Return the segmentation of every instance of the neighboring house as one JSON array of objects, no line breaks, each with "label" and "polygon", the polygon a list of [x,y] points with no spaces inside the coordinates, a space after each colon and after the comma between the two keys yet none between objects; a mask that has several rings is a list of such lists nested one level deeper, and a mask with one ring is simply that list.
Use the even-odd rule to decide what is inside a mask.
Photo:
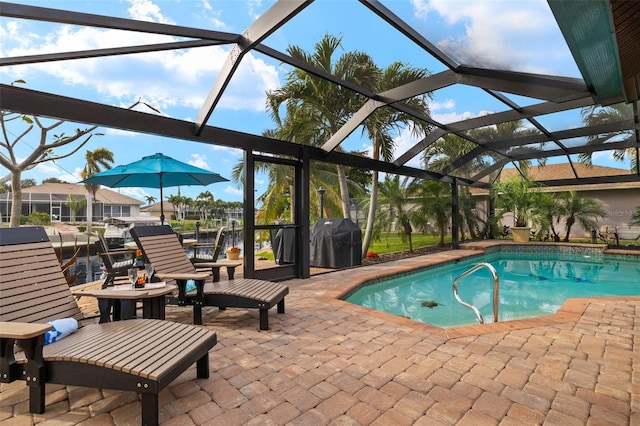
[{"label": "neighboring house", "polygon": [[[87,193],[85,185],[62,183],[46,183],[44,184],[22,189],[22,215],[27,216],[34,212],[42,212],[50,214],[52,222],[70,222],[72,215],[67,203],[69,195],[79,200],[86,199]],[[116,218],[136,216],[140,216],[140,206],[143,202],[133,198],[105,188],[100,188],[93,203],[93,221],[101,221],[112,217]],[[0,194],[0,214],[4,222],[8,221],[11,209],[11,192]],[[85,222],[87,211],[85,206],[76,213],[76,222]]]},{"label": "neighboring house", "polygon": [[[160,201],[140,208],[141,213],[159,218],[161,215],[161,206]],[[175,210],[174,205],[166,201],[165,201],[162,206],[165,216],[165,220],[170,220],[171,216],[176,214]]]},{"label": "neighboring house", "polygon": [[[635,210],[640,204],[640,182],[624,182],[620,183],[609,183],[563,186],[550,186],[541,188],[545,192],[563,192],[574,190],[583,196],[599,200],[604,204],[607,215],[599,220],[600,227],[605,226],[612,228],[628,224]],[[534,181],[541,181],[576,178],[569,162],[561,164],[550,164],[543,167],[531,166],[527,172]],[[629,170],[600,166],[588,167],[580,163],[573,163],[578,177],[595,177],[606,176],[629,175]],[[582,228],[578,222],[572,228],[571,235],[582,237],[591,233]],[[504,182],[518,173],[515,168],[503,169],[500,179]],[[512,216],[505,216],[504,221],[506,225],[512,226]],[[562,224],[558,228],[562,236],[564,228]],[[481,195],[482,191],[472,190],[474,194]]]}]

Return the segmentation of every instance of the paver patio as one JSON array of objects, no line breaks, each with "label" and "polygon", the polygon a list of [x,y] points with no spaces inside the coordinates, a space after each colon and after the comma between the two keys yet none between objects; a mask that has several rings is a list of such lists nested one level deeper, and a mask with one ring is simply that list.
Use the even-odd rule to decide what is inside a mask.
[{"label": "paver patio", "polygon": [[[640,297],[600,299],[576,299],[565,304],[561,312],[548,318],[444,330],[356,306],[335,299],[349,284],[365,278],[408,269],[439,259],[464,254],[464,249],[339,271],[286,282],[290,288],[285,315],[270,311],[270,331],[258,331],[256,310],[204,308],[205,325],[217,331],[219,342],[210,355],[211,378],[195,380],[195,365],[160,394],[160,418],[163,425],[439,425],[608,424],[617,425],[640,424],[640,372],[637,323],[640,312]],[[140,424],[140,403],[134,393],[47,385],[47,412],[41,415],[29,415],[26,383],[21,381],[0,386],[0,426],[41,424],[121,425]],[[191,308],[167,307],[167,318],[183,322],[191,322]]]}]

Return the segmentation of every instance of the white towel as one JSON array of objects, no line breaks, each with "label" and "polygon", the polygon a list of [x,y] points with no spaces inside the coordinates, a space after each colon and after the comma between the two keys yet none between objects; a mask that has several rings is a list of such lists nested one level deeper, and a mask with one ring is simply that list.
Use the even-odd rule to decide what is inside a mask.
[{"label": "white towel", "polygon": [[76,331],[78,327],[78,323],[76,319],[72,318],[62,318],[64,319],[59,319],[48,322],[47,324],[51,324],[53,328],[45,334],[45,345],[52,343],[61,339],[67,336]]}]

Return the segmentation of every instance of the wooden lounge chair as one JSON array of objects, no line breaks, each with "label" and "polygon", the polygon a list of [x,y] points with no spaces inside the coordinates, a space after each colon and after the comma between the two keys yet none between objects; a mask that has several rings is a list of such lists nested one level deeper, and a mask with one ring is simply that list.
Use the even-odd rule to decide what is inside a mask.
[{"label": "wooden lounge chair", "polygon": [[[29,409],[31,413],[43,413],[45,409],[45,387],[47,383],[131,391],[141,394],[142,410],[142,425],[158,425],[158,393],[196,362],[197,378],[209,377],[208,352],[217,342],[216,333],[202,327],[155,319],[140,319],[102,324],[84,324],[82,314],[66,282],[51,244],[43,227],[0,228],[0,381],[6,383],[24,379],[29,387]],[[80,329],[60,340],[44,346],[45,333],[52,328],[46,322],[70,317],[80,321]]]},{"label": "wooden lounge chair", "polygon": [[220,253],[223,245],[226,234],[225,227],[221,226],[218,230],[216,237],[213,243],[199,243],[190,248],[191,255],[190,260],[194,264],[202,262],[217,262]]},{"label": "wooden lounge chair", "polygon": [[97,253],[105,267],[106,272],[106,276],[101,287],[104,288],[114,285],[114,282],[117,277],[127,277],[127,272],[129,268],[133,267],[135,259],[133,252],[127,249],[109,249],[106,239],[102,234],[98,234],[99,238],[95,243],[97,251]]},{"label": "wooden lounge chair", "polygon": [[[202,306],[216,306],[223,310],[229,307],[259,309],[261,330],[268,330],[268,310],[277,304],[277,313],[285,313],[285,297],[289,291],[288,286],[278,283],[253,279],[231,279],[227,281],[216,281],[208,282],[210,278],[209,274],[198,273],[194,265],[190,262],[181,246],[177,236],[169,225],[161,226],[143,226],[132,228],[131,234],[138,246],[142,249],[145,256],[154,266],[155,274],[163,280],[175,280],[179,290],[177,297],[170,298],[168,302],[184,306],[189,305],[193,306],[194,324],[202,324]],[[186,288],[186,282],[191,279],[195,281],[197,290],[187,293]],[[207,267],[208,263],[199,263],[198,265]]]}]

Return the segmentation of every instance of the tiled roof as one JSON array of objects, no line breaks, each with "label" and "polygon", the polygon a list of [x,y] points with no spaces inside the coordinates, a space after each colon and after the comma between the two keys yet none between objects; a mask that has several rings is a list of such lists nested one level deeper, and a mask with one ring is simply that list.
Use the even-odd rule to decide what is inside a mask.
[{"label": "tiled roof", "polygon": [[[84,185],[68,183],[43,183],[43,184],[21,189],[24,194],[50,194],[63,195],[65,199],[69,195],[80,196],[84,197],[86,194],[86,189]],[[106,205],[143,205],[142,201],[136,199],[119,193],[105,188],[100,188],[96,194],[96,199]]]},{"label": "tiled roof", "polygon": [[[561,163],[559,164],[549,164],[542,167],[533,166],[528,169],[528,173],[531,178],[536,181],[549,181],[565,179],[574,179],[576,177],[569,163]],[[547,186],[542,190],[550,192],[574,190],[600,190],[622,188],[630,189],[635,188],[640,188],[640,182],[620,182],[618,183],[605,183],[562,186]],[[573,163],[578,178],[596,177],[626,175],[630,174],[629,170],[595,165],[590,167],[580,163]],[[505,181],[520,173],[514,168],[504,168],[500,176],[500,180]],[[472,188],[471,192],[475,194],[486,194],[487,190]]]}]

